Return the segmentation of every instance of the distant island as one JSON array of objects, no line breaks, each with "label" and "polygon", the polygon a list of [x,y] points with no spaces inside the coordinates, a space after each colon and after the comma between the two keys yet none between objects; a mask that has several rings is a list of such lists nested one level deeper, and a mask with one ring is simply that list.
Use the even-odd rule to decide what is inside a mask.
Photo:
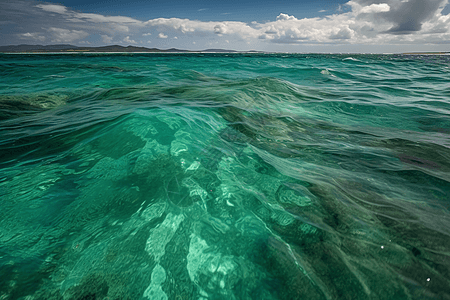
[{"label": "distant island", "polygon": [[246,51],[242,51],[219,49],[209,49],[197,51],[176,49],[174,48],[163,50],[165,49],[149,48],[143,47],[114,45],[97,47],[82,47],[64,44],[54,45],[28,45],[24,44],[22,45],[18,45],[0,46],[0,52],[3,53],[77,53],[81,52],[98,53],[118,52],[133,53],[152,53],[156,52],[171,53],[194,53],[199,52],[222,53],[263,53],[255,50]]},{"label": "distant island", "polygon": [[406,52],[408,53],[403,53],[401,54],[408,55],[449,55],[450,53],[450,52]]},{"label": "distant island", "polygon": [[[82,47],[68,44],[46,45],[33,45],[23,44],[21,45],[16,45],[0,46],[0,53],[272,53],[274,52],[256,51],[257,50],[242,51],[222,49],[189,50],[178,49],[174,48],[166,49],[150,48],[134,46],[128,46],[112,45],[96,47]],[[410,55],[450,55],[450,52],[409,52],[405,53],[393,53],[391,54]],[[347,54],[365,54],[363,53],[344,53]]]}]

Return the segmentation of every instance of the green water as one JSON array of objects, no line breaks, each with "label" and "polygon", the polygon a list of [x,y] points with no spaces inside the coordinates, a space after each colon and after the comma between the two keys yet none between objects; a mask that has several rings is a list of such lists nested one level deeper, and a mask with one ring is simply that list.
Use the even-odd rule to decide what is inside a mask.
[{"label": "green water", "polygon": [[0,299],[432,299],[450,299],[450,56],[238,54],[125,54],[13,55],[1,54],[0,65]]}]

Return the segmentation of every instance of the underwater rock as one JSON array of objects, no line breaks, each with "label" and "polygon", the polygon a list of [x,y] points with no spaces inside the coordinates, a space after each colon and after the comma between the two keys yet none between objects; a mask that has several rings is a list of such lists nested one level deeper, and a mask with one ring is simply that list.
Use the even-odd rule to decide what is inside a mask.
[{"label": "underwater rock", "polygon": [[321,290],[323,288],[322,283],[315,278],[311,278],[310,273],[313,274],[310,270],[305,269],[304,262],[300,255],[293,250],[290,245],[276,237],[269,236],[267,241],[266,248],[263,253],[264,255],[264,264],[266,265],[266,269],[270,271],[280,286],[276,289],[279,299],[300,299],[304,298],[313,299],[327,299],[328,295]]},{"label": "underwater rock", "polygon": [[109,287],[105,279],[101,276],[92,274],[83,278],[79,285],[74,286],[67,291],[64,298],[73,299],[104,299],[108,294]]},{"label": "underwater rock", "polygon": [[119,159],[114,159],[110,157],[105,157],[96,163],[87,173],[86,177],[92,179],[106,179],[114,181],[118,181],[125,178],[128,175],[130,167],[130,162],[128,157],[122,157]]},{"label": "underwater rock", "polygon": [[239,143],[244,144],[250,142],[251,140],[252,139],[239,131],[235,129],[231,126],[227,126],[219,132],[219,137],[225,140],[226,141],[234,143]]},{"label": "underwater rock", "polygon": [[200,290],[201,300],[204,296],[207,300],[209,294],[216,294],[228,297],[228,299],[237,299],[233,293],[234,285],[237,283],[238,277],[235,270],[237,266],[232,256],[224,255],[208,251],[210,247],[205,243],[207,242],[194,234],[191,237],[189,249],[189,253],[187,257],[187,268],[192,281],[199,286]]},{"label": "underwater rock", "polygon": [[40,112],[58,107],[66,104],[68,97],[67,95],[45,94],[37,95],[0,95],[0,120],[5,120],[18,117]]},{"label": "underwater rock", "polygon": [[222,158],[222,157],[226,156],[223,150],[217,147],[213,146],[209,146],[208,148],[202,150],[199,156],[202,166],[203,166],[207,169],[213,171],[217,170],[217,166]]},{"label": "underwater rock", "polygon": [[249,138],[237,131],[231,127],[227,126],[219,132],[220,139],[212,139],[205,144],[208,145],[201,150],[199,155],[201,163],[205,168],[214,172],[216,171],[220,162],[223,157],[233,157],[240,158],[245,148],[244,147]]},{"label": "underwater rock", "polygon": [[137,158],[133,171],[136,174],[141,175],[145,173],[154,172],[151,167],[155,160],[157,160],[160,156],[168,153],[168,147],[160,144],[155,140],[149,140],[142,149]]},{"label": "underwater rock", "polygon": [[145,141],[148,141],[153,138],[159,133],[155,126],[154,126],[151,118],[145,117],[138,114],[132,114],[132,118],[124,122],[123,127],[127,131]]},{"label": "underwater rock", "polygon": [[161,258],[165,253],[165,249],[166,245],[170,242],[181,223],[184,219],[184,215],[176,215],[169,213],[163,223],[152,229],[149,237],[146,243],[145,250],[153,257],[156,262],[159,262]]},{"label": "underwater rock", "polygon": [[151,300],[167,300],[168,298],[167,294],[163,291],[161,286],[166,280],[166,273],[164,269],[158,263],[154,268],[152,272],[151,279],[151,283],[148,287],[144,292],[143,297],[145,297]]},{"label": "underwater rock", "polygon": [[0,102],[0,120],[5,120],[19,117],[24,116],[35,113],[44,111],[45,109],[43,108],[24,101],[2,100]]}]

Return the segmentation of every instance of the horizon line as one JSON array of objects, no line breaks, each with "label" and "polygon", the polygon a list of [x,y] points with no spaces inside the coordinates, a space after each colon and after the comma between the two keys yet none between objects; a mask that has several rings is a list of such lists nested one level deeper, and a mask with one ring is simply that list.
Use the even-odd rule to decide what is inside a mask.
[{"label": "horizon line", "polygon": [[[0,47],[0,53],[9,54],[56,54],[99,53],[117,53],[115,54],[124,53],[172,53],[176,54],[185,53],[248,53],[271,54],[368,54],[391,55],[395,54],[412,55],[446,55],[450,54],[450,51],[446,52],[440,51],[432,52],[434,51],[419,51],[409,52],[387,53],[361,52],[291,52],[269,51],[250,49],[252,50],[238,50],[217,48],[211,48],[200,50],[177,49],[173,47],[165,49],[155,48],[150,48],[142,46],[136,46],[132,45],[124,46],[116,44],[99,46],[79,46],[68,44],[49,44],[45,45],[39,44],[20,44],[16,45],[5,45]],[[153,51],[113,51],[91,52],[88,50],[90,49],[94,50],[100,48],[105,48],[108,47],[133,48],[149,49]],[[63,46],[66,48],[56,49],[54,53],[51,48],[47,50],[43,49],[12,50],[1,51],[2,48],[13,47],[21,47],[19,46],[38,47],[53,47]]]}]

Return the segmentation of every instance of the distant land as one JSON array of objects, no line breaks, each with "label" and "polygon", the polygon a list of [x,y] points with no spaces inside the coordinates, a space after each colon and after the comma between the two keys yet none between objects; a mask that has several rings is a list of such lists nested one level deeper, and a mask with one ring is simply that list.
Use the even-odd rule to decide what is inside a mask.
[{"label": "distant land", "polygon": [[[66,44],[48,45],[33,45],[24,44],[20,45],[16,45],[0,46],[0,53],[102,53],[113,53],[115,52],[130,53],[206,53],[271,53],[272,52],[258,51],[254,50],[244,51],[221,49],[191,50],[186,50],[173,48],[167,49],[150,48],[133,46],[128,46],[112,45],[96,47],[83,47]],[[392,53],[392,54],[415,55],[450,55],[450,52],[410,52],[406,53]],[[365,54],[363,53],[340,53],[343,54]]]},{"label": "distant land", "polygon": [[197,51],[185,50],[177,49],[173,48],[164,50],[155,48],[149,48],[143,47],[114,45],[97,47],[82,47],[64,44],[54,45],[28,45],[24,44],[22,45],[18,45],[0,46],[0,52],[7,53],[66,53],[89,52],[95,53],[102,52],[127,52],[131,53],[140,52],[149,53],[156,52],[171,53],[176,52],[185,53],[206,52],[235,53],[239,53],[243,52],[248,53],[262,53],[254,50],[246,51],[240,51],[220,49],[209,49]]},{"label": "distant land", "polygon": [[409,52],[407,53],[403,53],[401,54],[410,55],[449,55],[450,53],[450,52]]}]

